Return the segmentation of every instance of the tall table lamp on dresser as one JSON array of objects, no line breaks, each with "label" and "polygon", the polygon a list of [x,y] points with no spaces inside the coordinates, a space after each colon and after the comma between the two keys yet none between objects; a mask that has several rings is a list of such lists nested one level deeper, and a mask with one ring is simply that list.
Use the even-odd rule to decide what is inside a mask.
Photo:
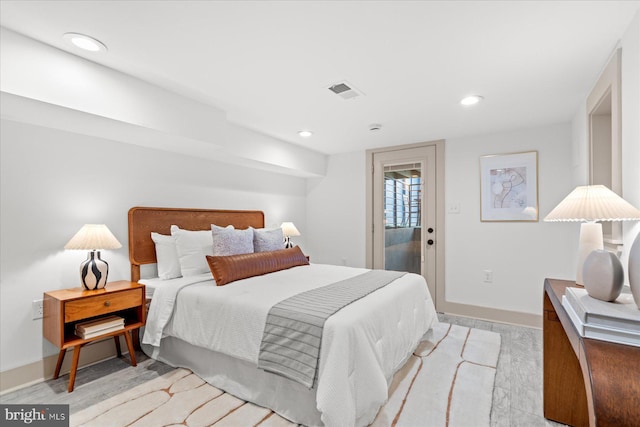
[{"label": "tall table lamp on dresser", "polygon": [[[612,281],[619,282],[614,285],[621,289],[624,276],[621,263],[615,254],[604,252],[603,235],[601,221],[627,221],[640,220],[640,211],[604,185],[578,186],[567,196],[545,217],[543,221],[558,221],[581,222],[578,252],[578,261],[576,279],[576,284],[584,286],[586,281],[588,286],[592,274],[600,274],[603,270],[600,266],[607,264],[611,271]],[[600,299],[610,300],[611,299],[595,295],[586,288],[590,295]],[[590,263],[600,263],[597,267],[589,269]],[[603,280],[599,276],[597,280]]]},{"label": "tall table lamp on dresser", "polygon": [[105,224],[85,224],[69,241],[64,247],[66,250],[89,250],[88,258],[80,264],[81,283],[86,290],[94,290],[104,288],[107,282],[108,270],[108,264],[100,258],[100,250],[107,249],[117,249],[123,247],[120,243],[107,227]]}]

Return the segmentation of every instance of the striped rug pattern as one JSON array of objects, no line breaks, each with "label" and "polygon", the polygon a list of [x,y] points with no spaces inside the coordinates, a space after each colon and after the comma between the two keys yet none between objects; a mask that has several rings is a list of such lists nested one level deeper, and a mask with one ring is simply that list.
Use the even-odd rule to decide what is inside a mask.
[{"label": "striped rug pattern", "polygon": [[[498,333],[442,323],[430,332],[427,340],[422,342],[404,366],[395,375],[389,390],[389,398],[371,425],[376,427],[389,426],[441,426],[445,427],[470,426],[490,426],[493,387],[501,341]],[[287,427],[296,425],[269,410],[241,400],[210,385],[188,370],[179,368],[111,398],[71,415],[70,426],[100,427],[133,426],[137,427],[180,426],[198,427],[202,426],[229,427],[257,426],[264,427]]]}]

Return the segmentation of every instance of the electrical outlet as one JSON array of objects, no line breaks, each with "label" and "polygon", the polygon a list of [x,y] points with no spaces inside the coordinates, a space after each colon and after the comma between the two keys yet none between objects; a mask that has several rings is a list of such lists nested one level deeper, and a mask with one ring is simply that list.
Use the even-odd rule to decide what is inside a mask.
[{"label": "electrical outlet", "polygon": [[32,305],[32,316],[33,320],[43,318],[43,300],[41,299],[39,300],[33,300]]},{"label": "electrical outlet", "polygon": [[491,270],[484,270],[483,273],[483,282],[488,283],[492,283],[493,281],[493,271]]}]

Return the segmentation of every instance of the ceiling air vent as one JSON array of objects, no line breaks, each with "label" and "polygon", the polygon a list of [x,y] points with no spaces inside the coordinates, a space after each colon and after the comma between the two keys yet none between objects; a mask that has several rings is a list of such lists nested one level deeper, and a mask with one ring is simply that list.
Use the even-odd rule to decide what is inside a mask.
[{"label": "ceiling air vent", "polygon": [[362,93],[346,82],[342,81],[344,82],[339,82],[332,85],[327,89],[338,95],[344,99],[352,99],[362,95]]}]

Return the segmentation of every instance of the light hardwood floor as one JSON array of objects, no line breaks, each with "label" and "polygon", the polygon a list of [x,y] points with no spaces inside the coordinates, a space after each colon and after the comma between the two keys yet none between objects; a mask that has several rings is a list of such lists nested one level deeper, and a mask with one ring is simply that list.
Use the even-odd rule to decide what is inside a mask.
[{"label": "light hardwood floor", "polygon": [[[561,425],[544,419],[542,405],[542,331],[538,329],[488,322],[469,318],[440,314],[440,320],[444,322],[493,331],[501,334],[502,344],[493,394],[492,419],[492,427],[532,427],[559,426]],[[172,369],[166,364],[150,359],[142,353],[137,352],[138,366],[132,368],[126,355],[123,359],[112,359],[81,369],[77,373],[74,393],[67,393],[68,374],[55,380],[49,380],[0,396],[0,403],[45,404],[70,404],[70,413],[76,412],[163,374]]]}]

